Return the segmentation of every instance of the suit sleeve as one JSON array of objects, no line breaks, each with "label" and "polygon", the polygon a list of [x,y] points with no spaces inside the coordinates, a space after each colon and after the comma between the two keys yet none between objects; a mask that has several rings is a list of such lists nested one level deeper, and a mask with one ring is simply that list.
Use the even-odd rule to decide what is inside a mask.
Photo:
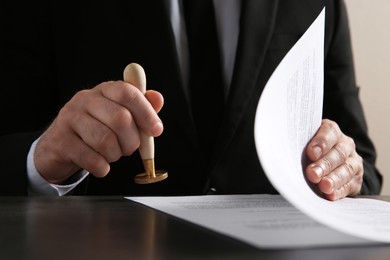
[{"label": "suit sleeve", "polygon": [[343,1],[336,0],[332,1],[328,1],[326,8],[327,13],[325,45],[324,106],[324,117],[333,120],[338,123],[343,132],[354,139],[357,152],[363,158],[364,170],[363,184],[361,194],[367,195],[380,193],[382,182],[382,177],[375,165],[376,161],[376,150],[368,134],[368,130],[361,102],[359,98],[359,88],[356,84],[354,70],[353,58],[351,44],[347,12]]}]

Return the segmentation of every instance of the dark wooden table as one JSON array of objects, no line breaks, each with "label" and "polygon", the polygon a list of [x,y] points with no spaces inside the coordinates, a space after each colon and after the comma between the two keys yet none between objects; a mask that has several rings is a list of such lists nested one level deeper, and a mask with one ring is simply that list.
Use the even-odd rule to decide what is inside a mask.
[{"label": "dark wooden table", "polygon": [[[390,245],[359,247],[341,247],[287,250],[267,250],[259,249],[201,227],[165,214],[120,197],[70,197],[0,197],[0,259],[95,259],[218,259],[296,259],[300,260],[317,259],[381,259],[386,260],[390,259]],[[390,197],[379,197],[388,201]]]}]

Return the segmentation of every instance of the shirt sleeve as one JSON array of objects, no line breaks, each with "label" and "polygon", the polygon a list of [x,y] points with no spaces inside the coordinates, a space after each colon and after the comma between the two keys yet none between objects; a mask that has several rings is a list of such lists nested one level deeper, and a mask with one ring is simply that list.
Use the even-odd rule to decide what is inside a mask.
[{"label": "shirt sleeve", "polygon": [[86,170],[82,170],[72,176],[72,178],[68,180],[66,185],[61,185],[51,184],[43,178],[37,170],[35,166],[33,158],[34,158],[34,154],[36,145],[39,139],[39,137],[31,146],[27,158],[27,167],[28,189],[28,196],[63,196],[70,193],[73,189],[85,179],[89,174]]}]

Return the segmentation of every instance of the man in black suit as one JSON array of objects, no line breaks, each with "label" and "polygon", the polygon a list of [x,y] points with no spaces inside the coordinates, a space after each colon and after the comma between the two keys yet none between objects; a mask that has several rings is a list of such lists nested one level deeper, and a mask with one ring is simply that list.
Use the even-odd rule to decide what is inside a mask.
[{"label": "man in black suit", "polygon": [[[41,193],[52,194],[188,195],[211,193],[276,193],[262,170],[255,150],[253,129],[256,107],[264,85],[282,58],[305,31],[326,5],[324,108],[322,126],[307,148],[307,155],[313,161],[306,170],[307,178],[318,186],[326,198],[333,200],[358,194],[379,194],[381,186],[381,176],[375,167],[376,153],[368,134],[355,80],[346,11],[342,0],[252,0],[214,1],[222,58],[223,90],[218,125],[212,128],[215,133],[209,146],[199,138],[200,125],[196,121],[197,108],[191,108],[193,91],[187,85],[195,79],[191,75],[193,55],[186,56],[192,49],[194,37],[184,34],[192,26],[184,21],[184,12],[180,1],[121,1],[72,2],[66,1],[26,1],[22,4],[13,2],[1,4],[1,119],[0,155],[2,183],[0,193],[6,195],[21,195]],[[156,166],[169,171],[169,179],[150,185],[138,185],[133,182],[134,176],[144,170],[137,151],[139,143],[139,130],[156,137]],[[136,62],[144,66],[150,91],[144,96],[131,85],[121,81],[123,68],[130,62]]]}]

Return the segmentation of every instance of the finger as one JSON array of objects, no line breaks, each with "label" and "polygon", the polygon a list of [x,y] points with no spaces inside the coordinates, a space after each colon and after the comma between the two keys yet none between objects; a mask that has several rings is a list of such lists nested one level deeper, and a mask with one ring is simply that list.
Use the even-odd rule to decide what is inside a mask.
[{"label": "finger", "polygon": [[362,175],[355,175],[354,179],[348,183],[343,185],[343,186],[333,192],[333,193],[324,195],[326,199],[333,201],[349,196],[354,196],[359,194],[361,189],[362,181]]},{"label": "finger", "polygon": [[[106,176],[110,169],[110,165],[103,156],[91,148],[74,132],[70,129],[62,129],[61,136],[54,137],[55,143],[55,147],[51,146],[53,142],[47,143],[47,137],[49,134],[52,138],[52,131],[50,128],[42,137],[39,142],[41,144],[37,146],[34,161],[36,164],[37,168],[47,181],[54,184],[59,184],[71,176],[76,171],[81,168],[86,170],[98,177]],[[50,163],[46,163],[36,157],[44,157],[50,161]],[[61,169],[65,174],[58,174],[59,170],[54,169]],[[38,154],[45,154],[45,156],[37,155]],[[47,149],[52,152],[48,154]]]},{"label": "finger", "polygon": [[326,194],[331,194],[345,185],[349,183],[357,176],[358,180],[362,175],[363,170],[362,165],[361,157],[356,154],[356,156],[348,158],[345,162],[325,177],[319,182],[318,186],[321,191]]},{"label": "finger", "polygon": [[315,161],[319,159],[322,155],[327,153],[335,144],[339,142],[343,135],[339,127],[335,122],[330,120],[324,119],[320,127],[315,135],[309,143],[306,150],[308,156],[310,160]]},{"label": "finger", "polygon": [[147,99],[149,101],[156,112],[159,113],[162,108],[164,104],[164,100],[163,96],[159,92],[152,90],[147,90],[145,94],[145,96]]},{"label": "finger", "polygon": [[104,124],[87,114],[81,113],[74,116],[70,119],[69,124],[75,133],[77,135],[90,147],[95,151],[99,153],[109,162],[113,162],[118,160],[122,156],[122,152],[117,138],[114,132]]},{"label": "finger", "polygon": [[[104,125],[111,129],[116,136],[118,142],[121,150],[121,155],[131,155],[139,147],[140,141],[138,129],[135,123],[131,113],[125,107],[121,106],[113,101],[102,96],[98,96],[91,104],[88,104],[86,109],[91,116],[102,123]],[[106,131],[108,129],[103,129]]]},{"label": "finger", "polygon": [[350,191],[351,187],[351,183],[347,183],[342,187],[330,194],[325,194],[324,197],[329,200],[332,201],[334,201],[343,198],[347,197]]},{"label": "finger", "polygon": [[314,162],[308,166],[306,171],[306,175],[309,180],[314,183],[318,183],[324,176],[326,176],[337,168],[345,163],[345,162],[355,150],[355,146],[353,140],[347,137],[338,143],[331,149],[320,159]]},{"label": "finger", "polygon": [[108,161],[99,153],[90,147],[82,140],[76,135],[72,135],[67,138],[67,142],[63,146],[64,151],[69,151],[64,153],[70,158],[68,159],[81,168],[84,169],[92,174],[97,177],[103,177],[107,175],[110,170],[110,166]]},{"label": "finger", "polygon": [[133,117],[138,127],[142,129],[147,135],[153,136],[157,136],[161,134],[163,130],[163,125],[161,121],[153,107],[143,94],[135,87],[125,82],[121,81],[117,81],[112,83],[109,87],[101,87],[100,89],[102,94],[106,97],[112,100],[125,107],[129,110]]}]

